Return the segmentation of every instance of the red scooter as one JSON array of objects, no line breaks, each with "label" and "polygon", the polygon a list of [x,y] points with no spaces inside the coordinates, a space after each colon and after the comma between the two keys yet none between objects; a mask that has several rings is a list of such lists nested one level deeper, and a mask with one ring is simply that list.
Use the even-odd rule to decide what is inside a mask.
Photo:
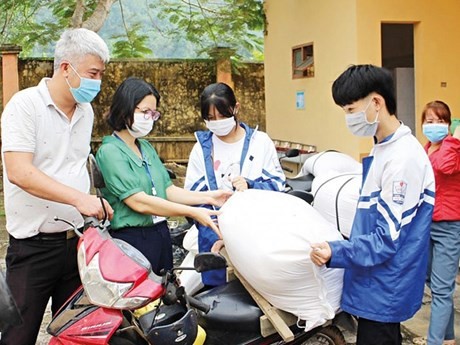
[{"label": "red scooter", "polygon": [[[52,336],[49,344],[114,344],[173,344],[190,345],[195,343],[198,334],[197,315],[194,308],[207,312],[209,307],[187,296],[177,280],[174,269],[167,271],[160,277],[152,273],[150,264],[138,250],[125,242],[111,237],[105,226],[98,224],[94,221],[83,233],[79,233],[78,258],[79,269],[82,285],[61,309],[48,326],[47,330]],[[212,254],[207,254],[197,257],[195,264],[197,271],[226,267],[225,258]]]}]

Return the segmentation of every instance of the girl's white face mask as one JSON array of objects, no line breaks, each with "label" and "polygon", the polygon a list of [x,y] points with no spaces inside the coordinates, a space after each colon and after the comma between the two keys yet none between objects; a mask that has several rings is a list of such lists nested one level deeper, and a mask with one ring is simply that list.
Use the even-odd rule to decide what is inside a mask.
[{"label": "girl's white face mask", "polygon": [[132,129],[128,128],[127,129],[131,136],[135,138],[139,138],[148,135],[151,131],[153,127],[155,121],[153,120],[151,116],[146,117],[144,113],[140,112],[136,112],[135,114],[134,112],[134,120],[132,125]]},{"label": "girl's white face mask", "polygon": [[234,117],[234,116],[228,118],[219,120],[215,120],[207,121],[209,120],[204,120],[207,128],[216,135],[219,136],[225,136],[229,134],[233,129],[236,125],[236,121]]}]

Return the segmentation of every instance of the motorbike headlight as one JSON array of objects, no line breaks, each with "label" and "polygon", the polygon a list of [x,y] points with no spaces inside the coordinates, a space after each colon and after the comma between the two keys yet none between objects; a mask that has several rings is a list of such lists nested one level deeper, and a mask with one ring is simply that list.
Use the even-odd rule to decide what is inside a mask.
[{"label": "motorbike headlight", "polygon": [[122,297],[134,286],[132,282],[126,283],[106,280],[101,272],[100,267],[99,253],[96,253],[88,264],[86,264],[85,246],[83,242],[78,251],[78,261],[80,276],[84,289],[87,294],[90,301],[96,305],[109,308],[124,309],[135,309],[144,305],[148,302],[148,298],[142,297],[132,297],[126,298]]}]

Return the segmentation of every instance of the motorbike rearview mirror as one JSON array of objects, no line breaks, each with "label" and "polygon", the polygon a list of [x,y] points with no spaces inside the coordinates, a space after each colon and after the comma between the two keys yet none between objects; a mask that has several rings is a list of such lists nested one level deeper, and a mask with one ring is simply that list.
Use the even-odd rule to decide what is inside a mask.
[{"label": "motorbike rearview mirror", "polygon": [[93,154],[89,154],[89,170],[91,181],[92,186],[97,189],[99,189],[105,187],[105,183],[103,177],[96,160]]},{"label": "motorbike rearview mirror", "polygon": [[19,311],[12,297],[11,293],[9,289],[2,271],[0,269],[0,333],[6,330],[10,326],[20,325],[22,323],[22,319],[19,313]]},{"label": "motorbike rearview mirror", "polygon": [[195,270],[198,272],[203,272],[215,269],[218,269],[227,267],[227,262],[224,256],[217,253],[207,252],[205,253],[200,253],[195,256],[194,263]]},{"label": "motorbike rearview mirror", "polygon": [[288,149],[285,154],[285,157],[289,158],[296,157],[300,155],[300,153],[299,149]]}]

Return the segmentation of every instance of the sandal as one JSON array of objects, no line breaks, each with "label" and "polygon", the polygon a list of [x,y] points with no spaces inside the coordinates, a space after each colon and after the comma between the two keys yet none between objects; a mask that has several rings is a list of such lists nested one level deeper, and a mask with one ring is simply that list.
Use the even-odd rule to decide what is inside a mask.
[{"label": "sandal", "polygon": [[427,338],[425,337],[417,337],[413,339],[412,340],[413,344],[416,345],[427,345]]}]

